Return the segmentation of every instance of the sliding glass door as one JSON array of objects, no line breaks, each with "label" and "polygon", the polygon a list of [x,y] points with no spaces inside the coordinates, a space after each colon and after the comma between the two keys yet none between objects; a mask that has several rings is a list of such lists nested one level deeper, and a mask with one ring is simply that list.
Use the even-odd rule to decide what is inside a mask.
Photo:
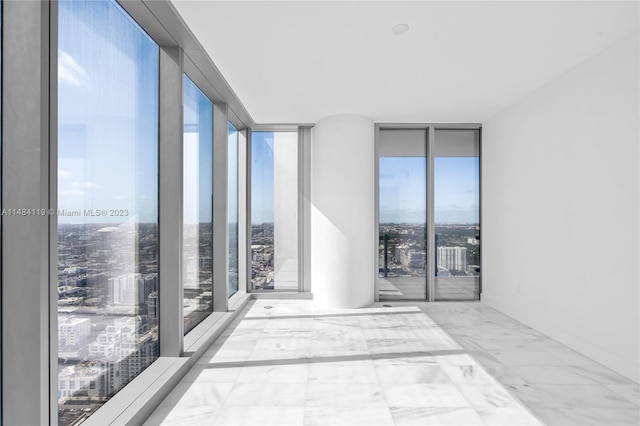
[{"label": "sliding glass door", "polygon": [[480,132],[478,128],[428,127],[419,128],[398,127],[392,128],[379,128],[377,139],[378,183],[378,273],[377,284],[379,298],[383,300],[478,300],[480,292],[480,223],[479,144]]}]

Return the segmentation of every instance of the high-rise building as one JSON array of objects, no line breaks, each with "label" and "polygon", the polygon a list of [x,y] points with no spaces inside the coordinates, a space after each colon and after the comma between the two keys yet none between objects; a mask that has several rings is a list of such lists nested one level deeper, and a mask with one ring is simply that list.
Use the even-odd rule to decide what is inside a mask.
[{"label": "high-rise building", "polygon": [[157,291],[152,291],[154,292],[150,293],[147,299],[147,308],[149,320],[150,327],[157,325],[158,313],[158,295]]},{"label": "high-rise building", "polygon": [[438,265],[449,270],[454,270],[466,272],[467,268],[467,248],[463,247],[437,247],[437,261]]},{"label": "high-rise building", "polygon": [[70,316],[71,317],[61,317],[58,321],[58,340],[60,345],[63,346],[76,347],[82,344],[84,344],[90,335],[91,323],[89,319]]},{"label": "high-rise building", "polygon": [[108,283],[110,298],[111,302],[115,305],[134,306],[146,304],[148,296],[153,292],[157,290],[157,274],[153,274],[143,275],[139,273],[128,273],[109,279]]}]

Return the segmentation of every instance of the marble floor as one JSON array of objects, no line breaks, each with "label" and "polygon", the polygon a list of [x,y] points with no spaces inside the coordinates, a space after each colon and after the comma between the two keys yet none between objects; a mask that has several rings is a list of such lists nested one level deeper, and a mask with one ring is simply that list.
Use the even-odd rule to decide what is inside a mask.
[{"label": "marble floor", "polygon": [[365,309],[339,310],[318,307],[310,300],[253,300],[151,416],[144,425],[566,425],[640,425],[639,385],[492,309],[480,303],[436,303],[390,302],[386,308],[379,303]]}]

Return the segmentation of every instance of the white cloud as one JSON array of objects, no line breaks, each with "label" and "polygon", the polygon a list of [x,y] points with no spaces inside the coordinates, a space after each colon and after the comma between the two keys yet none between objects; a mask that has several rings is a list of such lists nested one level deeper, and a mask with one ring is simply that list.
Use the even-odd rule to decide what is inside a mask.
[{"label": "white cloud", "polygon": [[87,78],[87,75],[85,71],[76,61],[71,55],[59,49],[58,62],[58,78],[61,83],[65,83],[69,85],[78,87],[83,85]]},{"label": "white cloud", "polygon": [[98,185],[92,182],[85,182],[84,187],[89,189],[94,188],[98,188]]},{"label": "white cloud", "polygon": [[71,172],[65,170],[59,169],[58,172],[58,177],[61,178],[68,178],[72,176]]}]

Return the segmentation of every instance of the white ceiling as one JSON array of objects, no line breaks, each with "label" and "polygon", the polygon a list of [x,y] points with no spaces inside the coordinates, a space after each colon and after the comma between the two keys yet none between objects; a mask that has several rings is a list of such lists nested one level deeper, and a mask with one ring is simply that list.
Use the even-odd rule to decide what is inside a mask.
[{"label": "white ceiling", "polygon": [[[589,1],[520,2],[458,1],[214,1],[173,0],[174,5],[257,123],[313,123],[325,116],[341,113],[365,114],[377,121],[434,122],[480,122],[637,29],[639,25],[639,2]],[[401,36],[393,35],[390,28],[399,23],[409,24],[409,32]]]}]

